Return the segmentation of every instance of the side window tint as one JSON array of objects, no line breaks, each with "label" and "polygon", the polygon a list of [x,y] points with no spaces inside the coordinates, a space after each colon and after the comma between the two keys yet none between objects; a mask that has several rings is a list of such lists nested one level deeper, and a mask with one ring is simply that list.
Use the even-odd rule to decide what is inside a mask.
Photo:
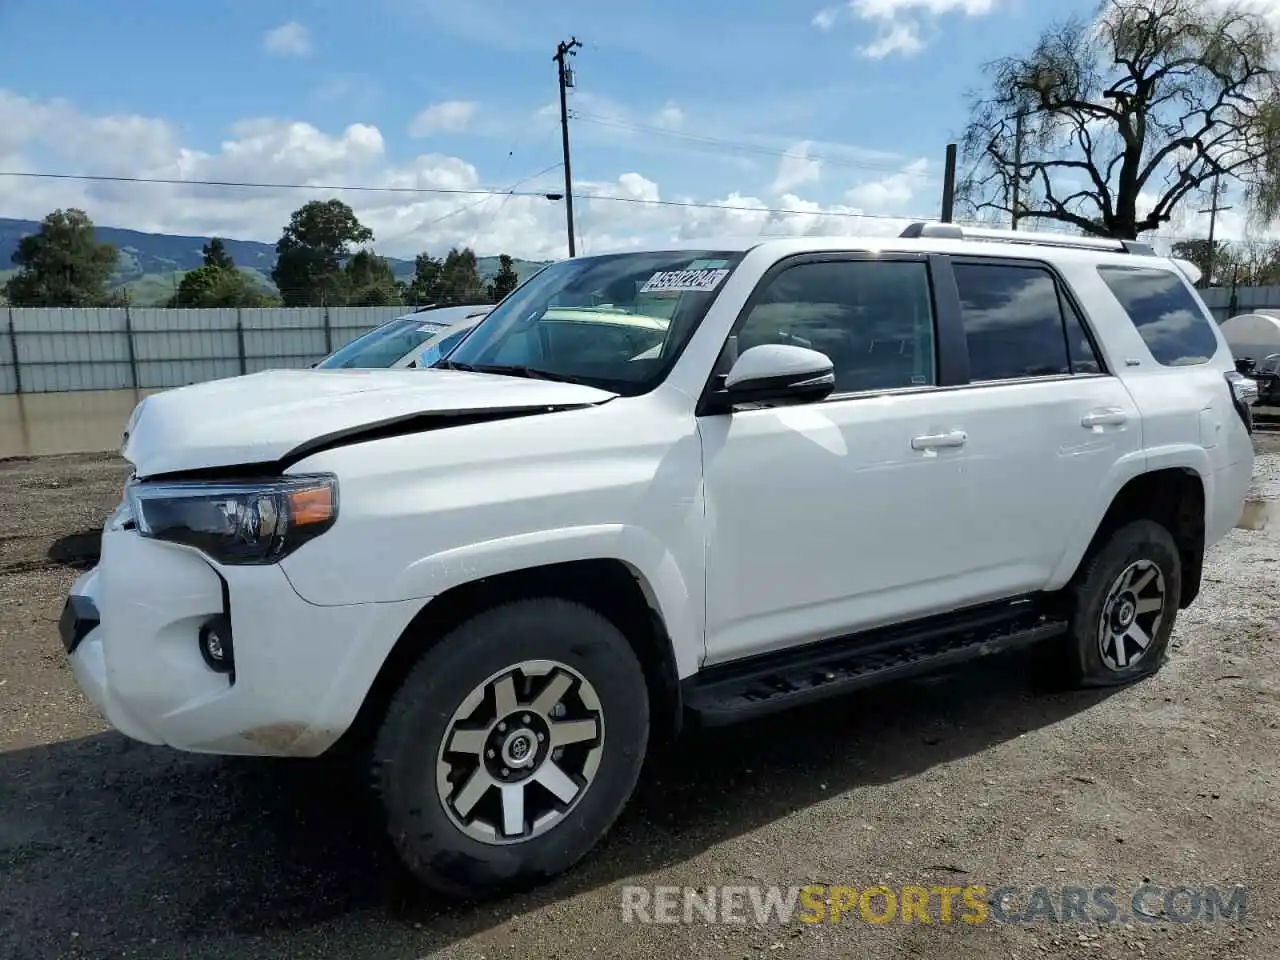
[{"label": "side window tint", "polygon": [[1164,269],[1099,266],[1098,271],[1137,329],[1155,359],[1164,366],[1206,363],[1218,350],[1218,341],[1200,305],[1178,275]]},{"label": "side window tint", "polygon": [[956,263],[954,269],[962,305],[962,320],[969,351],[971,380],[975,382],[1066,374],[1071,372],[1058,294],[1052,275],[1038,267],[991,264]]},{"label": "side window tint", "polygon": [[935,383],[934,322],[927,264],[916,261],[859,260],[806,263],[786,269],[768,281],[738,333],[738,353],[762,344],[793,344],[821,351],[834,362],[837,393],[931,385]]},{"label": "side window tint", "polygon": [[1102,372],[1101,364],[1077,312],[1068,301],[1063,300],[1061,304],[1065,323],[1071,370],[1073,374],[1097,374]]}]

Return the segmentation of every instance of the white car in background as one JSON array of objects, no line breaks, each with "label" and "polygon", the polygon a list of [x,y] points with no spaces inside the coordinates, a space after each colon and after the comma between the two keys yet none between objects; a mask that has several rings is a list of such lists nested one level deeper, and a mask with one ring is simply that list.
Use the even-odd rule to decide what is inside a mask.
[{"label": "white car in background", "polygon": [[415,366],[425,346],[433,343],[443,356],[461,341],[462,336],[452,336],[460,331],[464,333],[472,328],[492,310],[492,305],[461,305],[428,308],[390,320],[351,341],[316,364],[316,369],[346,369],[399,368]]}]

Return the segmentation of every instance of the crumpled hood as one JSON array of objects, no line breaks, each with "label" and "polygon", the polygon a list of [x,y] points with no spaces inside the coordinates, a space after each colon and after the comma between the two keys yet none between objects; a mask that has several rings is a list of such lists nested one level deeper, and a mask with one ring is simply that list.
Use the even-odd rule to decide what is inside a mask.
[{"label": "crumpled hood", "polygon": [[162,392],[145,398],[128,423],[122,452],[140,477],[183,471],[279,461],[301,446],[424,415],[472,415],[569,407],[604,402],[616,395],[588,386],[497,375],[444,370],[276,370],[201,383]]}]

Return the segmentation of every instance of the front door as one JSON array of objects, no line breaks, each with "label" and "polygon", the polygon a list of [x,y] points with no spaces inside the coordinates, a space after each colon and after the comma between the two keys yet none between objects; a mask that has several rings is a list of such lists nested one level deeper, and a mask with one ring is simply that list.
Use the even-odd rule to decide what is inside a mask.
[{"label": "front door", "polygon": [[774,271],[753,295],[736,329],[738,354],[761,343],[793,343],[823,351],[835,363],[836,391],[821,403],[753,409],[700,418],[708,515],[706,644],[709,663],[742,657],[956,606],[964,600],[967,543],[981,532],[965,511],[962,470],[964,424],[950,411],[949,391],[939,390],[929,263],[925,257],[891,256],[804,261]]}]

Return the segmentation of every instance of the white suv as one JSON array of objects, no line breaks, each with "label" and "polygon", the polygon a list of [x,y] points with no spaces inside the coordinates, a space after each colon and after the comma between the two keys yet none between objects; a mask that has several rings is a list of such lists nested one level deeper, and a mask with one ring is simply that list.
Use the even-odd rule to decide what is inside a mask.
[{"label": "white suv", "polygon": [[[136,470],[103,535],[101,562],[74,585],[59,627],[80,685],[114,727],[137,740],[198,752],[308,757],[353,746],[371,767],[391,838],[422,882],[451,895],[489,894],[556,875],[594,848],[631,795],[648,747],[688,723],[720,724],[1036,642],[1067,683],[1126,684],[1159,668],[1177,613],[1197,597],[1204,551],[1237,522],[1252,471],[1250,389],[1181,266],[1140,244],[916,224],[898,238],[766,239],[575,258],[550,265],[500,304],[450,356],[433,369],[273,371],[179,388],[147,398],[129,420],[123,453]],[[592,311],[643,318],[631,323],[580,323]]]}]

